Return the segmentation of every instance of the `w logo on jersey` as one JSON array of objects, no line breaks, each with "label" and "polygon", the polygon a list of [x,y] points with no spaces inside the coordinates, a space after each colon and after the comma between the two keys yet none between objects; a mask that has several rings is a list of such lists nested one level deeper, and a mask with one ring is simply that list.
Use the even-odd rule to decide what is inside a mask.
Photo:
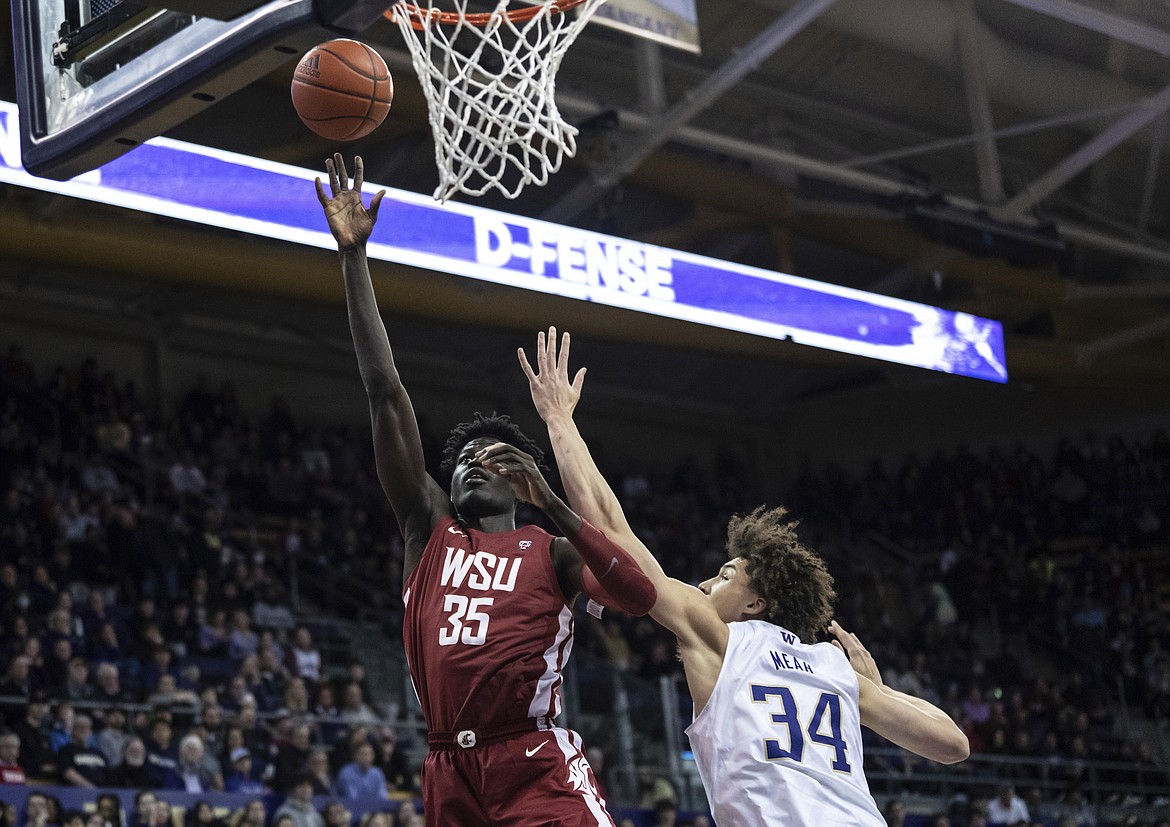
[{"label": "w logo on jersey", "polygon": [[568,782],[576,792],[588,793],[596,797],[597,793],[592,782],[589,764],[583,756],[578,756],[568,765]]}]

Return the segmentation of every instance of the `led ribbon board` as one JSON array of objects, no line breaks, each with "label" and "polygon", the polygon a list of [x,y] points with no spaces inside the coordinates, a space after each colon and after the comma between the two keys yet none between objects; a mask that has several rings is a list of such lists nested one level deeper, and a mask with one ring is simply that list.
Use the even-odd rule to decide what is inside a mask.
[{"label": "led ribbon board", "polygon": [[[388,188],[368,250],[370,257],[526,289],[858,355],[996,382],[1007,382],[1002,327],[998,322],[974,316],[464,204],[439,204],[424,195]],[[311,185],[318,172],[158,137],[97,170],[64,183],[35,177],[21,169],[16,105],[0,101],[0,180],[20,186],[322,248],[334,248]],[[366,191],[375,192],[379,185],[367,183]]]}]

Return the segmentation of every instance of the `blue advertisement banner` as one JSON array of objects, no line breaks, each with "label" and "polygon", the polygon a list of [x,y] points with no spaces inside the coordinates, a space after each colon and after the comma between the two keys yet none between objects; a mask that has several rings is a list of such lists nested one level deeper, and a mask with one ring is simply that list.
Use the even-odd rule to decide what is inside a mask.
[{"label": "blue advertisement banner", "polygon": [[[1002,327],[993,320],[465,204],[434,202],[430,197],[389,187],[367,252],[371,258],[753,334],[846,353],[1001,383],[1008,381]],[[320,248],[334,247],[311,184],[319,172],[158,137],[94,171],[62,183],[32,176],[21,167],[16,105],[0,101],[0,181],[35,189]],[[367,181],[367,194],[381,187]]]}]

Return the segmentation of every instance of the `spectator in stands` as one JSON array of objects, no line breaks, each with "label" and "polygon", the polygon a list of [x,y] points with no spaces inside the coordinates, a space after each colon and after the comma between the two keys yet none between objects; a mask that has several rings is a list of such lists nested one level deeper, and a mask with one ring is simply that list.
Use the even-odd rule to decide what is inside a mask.
[{"label": "spectator in stands", "polygon": [[279,821],[282,816],[289,816],[292,820],[294,827],[324,827],[324,820],[314,807],[312,802],[313,788],[312,778],[306,773],[301,773],[293,779],[290,795],[277,810],[274,816],[274,823]]},{"label": "spectator in stands", "polygon": [[73,726],[75,719],[75,713],[71,703],[57,703],[48,733],[49,744],[55,756],[61,748],[71,741],[73,737]]},{"label": "spectator in stands", "polygon": [[663,798],[656,802],[654,807],[655,815],[654,827],[676,827],[678,814],[677,805],[674,800],[667,798]]},{"label": "spectator in stands", "polygon": [[182,790],[191,793],[204,793],[223,789],[222,780],[215,777],[208,769],[204,762],[204,744],[200,737],[194,734],[187,734],[180,740],[178,765],[176,775],[179,785],[168,788]]},{"label": "spectator in stands", "polygon": [[378,728],[379,739],[378,746],[378,764],[385,778],[389,791],[414,791],[413,776],[407,763],[405,755],[398,742],[396,729],[388,724]]},{"label": "spectator in stands", "polygon": [[58,637],[54,639],[37,677],[37,685],[56,697],[61,697],[64,692],[64,686],[68,677],[68,668],[73,655],[72,644],[68,638]]},{"label": "spectator in stands", "polygon": [[292,677],[285,688],[283,700],[283,707],[295,718],[306,718],[311,714],[309,693],[305,680],[300,677]]},{"label": "spectator in stands", "polygon": [[[125,658],[127,653],[115,624],[108,622],[101,625],[98,638],[92,647],[93,659],[100,662],[95,678],[99,688],[99,697],[106,698],[100,695],[101,685],[100,679],[101,671],[104,667],[113,667],[117,678],[117,668],[115,663]],[[119,685],[118,692],[122,690]]]},{"label": "spectator in stands", "polygon": [[352,818],[352,814],[348,811],[343,803],[335,799],[328,802],[323,809],[322,812],[325,827],[351,827]]},{"label": "spectator in stands", "polygon": [[71,701],[85,701],[92,700],[95,696],[95,689],[89,682],[89,670],[85,658],[74,656],[69,660],[66,682],[64,686],[64,697]]},{"label": "spectator in stands", "polygon": [[236,609],[232,614],[231,627],[228,644],[228,656],[234,660],[241,660],[246,656],[255,654],[259,645],[259,639],[256,633],[251,629],[251,620],[247,612],[242,609]]},{"label": "spectator in stands", "polygon": [[252,799],[245,807],[233,814],[229,822],[232,827],[265,827],[267,820],[267,814],[264,802],[259,799]]},{"label": "spectator in stands", "polygon": [[227,625],[227,612],[222,609],[216,609],[210,612],[205,622],[200,625],[199,636],[199,650],[205,657],[228,657],[230,631]]},{"label": "spectator in stands", "polygon": [[0,785],[23,785],[27,783],[26,775],[20,764],[20,737],[11,731],[5,731],[0,734]]},{"label": "spectator in stands", "polygon": [[287,741],[279,744],[274,762],[274,771],[272,783],[274,791],[287,794],[290,790],[293,778],[306,769],[311,745],[311,727],[308,723],[300,722],[291,726],[290,737]]},{"label": "spectator in stands", "polygon": [[292,613],[284,601],[284,596],[278,584],[270,581],[264,588],[260,597],[253,606],[252,613],[252,621],[257,629],[274,629],[284,631],[293,629],[295,625],[295,619]]},{"label": "spectator in stands", "polygon": [[186,600],[177,600],[173,604],[167,617],[162,626],[163,635],[176,658],[182,659],[195,654],[198,647],[199,626],[192,617],[190,605]]},{"label": "spectator in stands", "polygon": [[340,720],[350,726],[357,724],[370,725],[378,723],[378,717],[364,701],[361,683],[350,681],[345,686],[342,706],[340,710]]},{"label": "spectator in stands", "polygon": [[96,800],[96,814],[102,818],[102,827],[125,827],[120,797],[112,793],[101,793]]},{"label": "spectator in stands", "polygon": [[[260,681],[263,691],[272,697],[274,706],[280,706],[290,679],[290,674],[282,662],[275,644],[269,645],[262,644],[258,652]],[[264,637],[270,636],[270,632],[265,632]]]},{"label": "spectator in stands", "polygon": [[61,827],[85,827],[85,816],[81,811],[75,810],[67,810],[62,814]]},{"label": "spectator in stands", "polygon": [[329,759],[327,751],[318,747],[310,750],[305,769],[313,777],[314,795],[329,795],[333,793],[334,787],[334,781],[329,770]]},{"label": "spectator in stands", "polygon": [[268,730],[259,720],[257,706],[254,700],[247,700],[240,709],[235,718],[235,725],[239,727],[243,734],[244,744],[251,751],[259,772],[263,772],[267,769],[271,756],[271,746],[272,740]]},{"label": "spectator in stands", "polygon": [[27,698],[32,690],[30,660],[26,655],[18,654],[12,658],[0,686],[0,696],[9,696]]},{"label": "spectator in stands", "polygon": [[290,650],[291,662],[291,670],[293,674],[313,683],[314,685],[320,682],[321,678],[322,658],[319,650],[314,646],[310,630],[304,626],[300,626],[295,630],[294,643]]},{"label": "spectator in stands", "polygon": [[906,804],[899,798],[891,798],[881,812],[888,827],[903,827],[906,820]]},{"label": "spectator in stands", "polygon": [[122,761],[125,744],[129,737],[125,729],[126,725],[126,718],[124,710],[120,707],[112,707],[104,714],[104,727],[97,736],[97,746],[107,760],[107,766],[112,769],[118,767]]},{"label": "spectator in stands", "polygon": [[22,824],[26,827],[46,827],[51,823],[47,795],[40,792],[31,792],[25,797],[24,814]]},{"label": "spectator in stands", "polygon": [[169,472],[169,477],[172,489],[177,496],[182,498],[188,495],[198,495],[206,488],[207,480],[201,468],[196,464],[193,452],[188,449],[183,451],[181,456],[172,465]]},{"label": "spectator in stands", "polygon": [[987,803],[987,822],[992,825],[1005,825],[1009,827],[1026,827],[1030,823],[1030,818],[1026,804],[1015,792],[1014,786],[1010,784],[1001,784],[997,789],[995,797]]},{"label": "spectator in stands", "polygon": [[90,745],[92,734],[92,720],[87,715],[77,715],[73,721],[71,742],[61,748],[57,756],[59,773],[64,782],[73,786],[92,788],[104,785],[107,781],[108,770],[106,760],[102,753]]},{"label": "spectator in stands", "polygon": [[155,775],[147,763],[147,749],[142,739],[132,735],[127,737],[124,743],[121,762],[110,771],[108,783],[113,787],[147,789],[156,787],[156,780]]},{"label": "spectator in stands", "polygon": [[163,715],[156,715],[151,723],[149,738],[145,741],[147,753],[146,763],[154,777],[153,787],[159,789],[183,789],[182,779],[178,777],[178,754],[172,743],[173,733],[171,722]]},{"label": "spectator in stands", "polygon": [[203,799],[188,807],[185,818],[184,827],[227,827],[226,822],[221,818],[217,817],[210,803]]},{"label": "spectator in stands", "polygon": [[145,699],[147,704],[157,709],[162,708],[171,709],[182,708],[189,715],[198,710],[200,701],[196,693],[188,689],[178,689],[175,675],[165,672],[158,676],[156,685],[151,693]]},{"label": "spectator in stands", "polygon": [[140,789],[135,796],[134,810],[130,817],[128,827],[149,827],[155,823],[158,798],[156,794],[148,789]]},{"label": "spectator in stands", "polygon": [[422,815],[418,813],[412,801],[403,801],[399,806],[394,822],[394,827],[425,827],[425,823]]},{"label": "spectator in stands", "polygon": [[334,691],[328,683],[321,683],[318,688],[316,702],[313,708],[313,714],[316,719],[320,740],[327,744],[335,744],[346,728],[334,699]]},{"label": "spectator in stands", "polygon": [[340,797],[352,799],[365,798],[387,798],[387,789],[386,778],[380,769],[374,766],[374,747],[367,742],[357,744],[353,752],[353,761],[342,767],[337,776],[336,785],[337,793]]},{"label": "spectator in stands", "polygon": [[360,827],[392,827],[391,817],[388,813],[380,811],[373,811],[365,814],[360,821]]},{"label": "spectator in stands", "polygon": [[252,795],[263,795],[269,792],[267,785],[253,775],[253,763],[251,753],[246,747],[241,746],[233,749],[230,755],[232,769],[224,781],[224,790],[229,792]]}]

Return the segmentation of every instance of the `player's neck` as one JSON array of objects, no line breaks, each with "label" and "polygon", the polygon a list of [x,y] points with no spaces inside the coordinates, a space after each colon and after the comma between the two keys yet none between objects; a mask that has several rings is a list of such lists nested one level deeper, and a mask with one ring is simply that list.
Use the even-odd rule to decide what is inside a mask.
[{"label": "player's neck", "polygon": [[496,533],[510,531],[516,529],[515,511],[506,513],[473,518],[464,518],[463,522],[470,528],[486,533]]}]

